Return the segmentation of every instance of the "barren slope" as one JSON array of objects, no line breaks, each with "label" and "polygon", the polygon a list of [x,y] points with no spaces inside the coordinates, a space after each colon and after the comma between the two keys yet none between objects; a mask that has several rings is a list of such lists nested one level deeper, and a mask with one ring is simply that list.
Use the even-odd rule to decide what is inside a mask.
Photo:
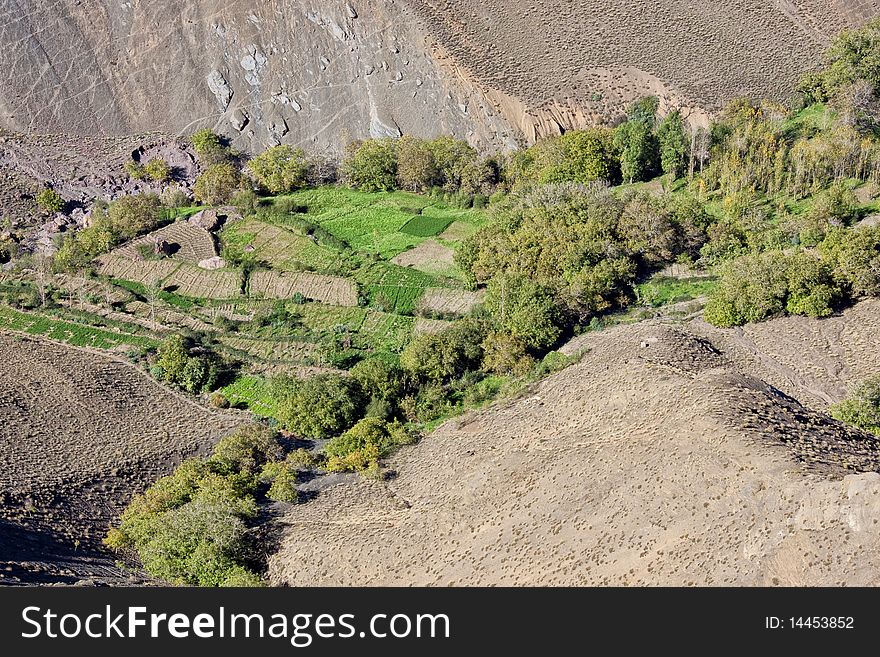
[{"label": "barren slope", "polygon": [[[551,378],[521,400],[446,425],[393,460],[398,476],[386,483],[366,482],[333,488],[287,515],[284,545],[271,562],[274,583],[305,584],[433,585],[770,584],[799,585],[880,584],[880,539],[877,532],[880,501],[880,452],[876,438],[840,425],[748,373],[776,372],[770,361],[785,362],[793,353],[801,354],[800,369],[821,381],[823,370],[842,385],[860,368],[880,369],[877,345],[880,303],[860,305],[840,319],[806,323],[800,333],[781,319],[748,330],[763,348],[761,365],[724,346],[736,336],[728,331],[648,323],[591,334],[583,361]],[[822,335],[839,321],[847,327],[836,346],[796,336]],[[800,396],[799,378],[791,377],[790,395]],[[696,338],[697,329],[716,342]]]},{"label": "barren slope", "polygon": [[737,94],[785,99],[802,71],[814,66],[829,37],[844,27],[864,22],[880,10],[877,0],[728,0],[710,3],[681,0],[614,0],[599,2],[500,0],[379,0],[367,3],[354,0],[274,0],[254,3],[241,0],[135,0],[121,4],[102,0],[13,0],[0,6],[0,126],[22,132],[122,135],[156,130],[178,134],[209,125],[236,137],[238,145],[253,150],[281,142],[337,151],[346,140],[367,136],[450,133],[484,146],[508,146],[518,134],[530,138],[612,117],[632,98],[650,93],[661,96],[664,103],[712,110]]},{"label": "barren slope", "polygon": [[87,576],[121,576],[112,567],[111,557],[93,552],[111,522],[136,492],[171,470],[182,459],[214,444],[219,438],[243,421],[235,415],[211,412],[157,384],[131,366],[93,352],[0,334],[4,376],[0,380],[0,582],[24,580],[71,581]]},{"label": "barren slope", "polygon": [[530,139],[611,118],[633,99],[648,94],[660,96],[662,106],[683,106],[684,110],[696,109],[695,122],[704,120],[703,110],[715,110],[731,98],[745,96],[783,100],[789,97],[803,72],[816,67],[829,39],[843,28],[858,25],[880,13],[878,0],[727,0],[709,3],[686,0],[598,0],[583,2],[564,0],[515,1],[501,0],[457,0],[450,2],[403,0],[419,15],[436,41],[438,55],[447,54],[450,65],[464,68],[473,82],[493,99],[504,116]]}]

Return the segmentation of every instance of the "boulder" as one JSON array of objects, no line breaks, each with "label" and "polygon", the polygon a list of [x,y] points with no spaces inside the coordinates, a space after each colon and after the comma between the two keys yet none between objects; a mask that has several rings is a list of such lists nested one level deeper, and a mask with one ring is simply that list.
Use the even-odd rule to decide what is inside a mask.
[{"label": "boulder", "polygon": [[199,212],[191,216],[189,220],[190,224],[198,227],[210,232],[217,230],[222,224],[226,216],[219,214],[217,210],[213,209],[208,209]]},{"label": "boulder", "polygon": [[216,256],[203,260],[198,263],[198,267],[207,270],[214,270],[224,268],[226,264],[225,260],[219,256]]}]

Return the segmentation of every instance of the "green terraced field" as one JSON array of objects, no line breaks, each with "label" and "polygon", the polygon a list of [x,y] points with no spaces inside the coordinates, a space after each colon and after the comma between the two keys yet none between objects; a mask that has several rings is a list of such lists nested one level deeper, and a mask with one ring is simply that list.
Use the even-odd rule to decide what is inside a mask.
[{"label": "green terraced field", "polygon": [[112,331],[55,319],[42,315],[22,312],[6,307],[0,307],[0,329],[40,336],[75,346],[110,350],[122,346],[141,348],[155,347],[159,341],[147,337]]},{"label": "green terraced field", "polygon": [[441,233],[452,223],[453,219],[447,216],[436,217],[423,214],[412,217],[401,229],[401,232],[417,237],[422,237],[426,238],[435,236]]},{"label": "green terraced field", "polygon": [[486,222],[485,214],[480,210],[448,208],[432,199],[405,192],[367,193],[336,187],[325,187],[296,193],[287,197],[292,204],[307,208],[308,218],[351,246],[355,250],[389,259],[409,248],[416,246],[429,237],[439,234],[455,221],[479,226]]}]

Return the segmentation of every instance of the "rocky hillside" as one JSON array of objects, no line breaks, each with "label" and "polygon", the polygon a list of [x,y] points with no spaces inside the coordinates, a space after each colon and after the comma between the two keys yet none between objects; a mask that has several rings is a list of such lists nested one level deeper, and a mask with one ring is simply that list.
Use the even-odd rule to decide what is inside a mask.
[{"label": "rocky hillside", "polygon": [[338,150],[343,142],[363,136],[452,133],[476,144],[501,146],[610,117],[632,98],[652,92],[666,103],[694,109],[696,118],[737,94],[784,98],[803,69],[811,67],[830,34],[864,20],[879,10],[875,0],[732,0],[709,7],[680,0],[603,2],[464,0],[442,3],[419,0],[340,1],[286,0],[252,3],[235,0],[133,0],[121,4],[100,0],[16,0],[0,6],[0,127],[25,132],[115,136],[155,130],[180,134],[208,126],[234,136],[242,148],[257,149],[281,142],[308,146],[314,150]]},{"label": "rocky hillside", "polygon": [[393,459],[396,476],[386,481],[334,487],[286,515],[284,545],[271,564],[273,582],[295,585],[873,585],[880,583],[876,519],[880,506],[880,451],[875,437],[841,425],[820,412],[867,369],[880,366],[875,345],[880,323],[880,304],[866,302],[828,321],[779,319],[741,331],[712,329],[699,320],[681,326],[649,322],[590,334],[579,346],[586,351],[582,362],[557,374],[517,401],[448,424]]}]

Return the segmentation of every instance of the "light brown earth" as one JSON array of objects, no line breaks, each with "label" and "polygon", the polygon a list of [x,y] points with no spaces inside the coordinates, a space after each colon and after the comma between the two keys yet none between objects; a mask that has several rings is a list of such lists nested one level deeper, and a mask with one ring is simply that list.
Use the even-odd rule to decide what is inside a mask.
[{"label": "light brown earth", "polygon": [[404,251],[393,258],[392,262],[400,266],[409,267],[431,274],[444,275],[455,269],[453,249],[443,245],[432,239],[428,239],[412,249]]},{"label": "light brown earth", "polygon": [[273,583],[295,585],[880,585],[880,449],[876,438],[835,422],[820,412],[864,373],[880,371],[880,304],[874,300],[829,320],[782,319],[738,331],[713,329],[698,321],[683,325],[650,322],[593,333],[580,345],[586,352],[581,362],[542,382],[519,399],[449,423],[389,461],[396,476],[385,482],[362,481],[333,488],[286,515],[283,546],[270,562]]},{"label": "light brown earth", "polygon": [[448,315],[464,315],[476,306],[483,298],[483,293],[464,290],[458,290],[446,288],[427,288],[418,303],[418,312]]},{"label": "light brown earth", "polygon": [[707,4],[685,0],[610,0],[583,2],[564,0],[375,0],[281,0],[257,3],[240,0],[142,0],[121,4],[104,0],[21,0],[0,6],[0,126],[24,133],[59,133],[110,137],[154,131],[183,135],[207,126],[233,137],[237,146],[253,151],[282,142],[337,153],[348,140],[370,136],[454,134],[482,147],[501,146],[613,117],[635,96],[660,95],[664,106],[681,105],[699,121],[726,100],[741,95],[787,99],[801,72],[814,67],[830,36],[845,27],[860,24],[878,12],[877,0],[729,0]]},{"label": "light brown earth", "polygon": [[103,354],[42,341],[0,334],[4,376],[0,380],[0,583],[35,582],[72,582],[87,578],[121,582],[127,576],[114,566],[114,556],[100,550],[100,539],[134,493],[173,469],[182,459],[210,448],[218,439],[246,420],[237,414],[212,411],[179,394],[171,392],[129,364]]}]

